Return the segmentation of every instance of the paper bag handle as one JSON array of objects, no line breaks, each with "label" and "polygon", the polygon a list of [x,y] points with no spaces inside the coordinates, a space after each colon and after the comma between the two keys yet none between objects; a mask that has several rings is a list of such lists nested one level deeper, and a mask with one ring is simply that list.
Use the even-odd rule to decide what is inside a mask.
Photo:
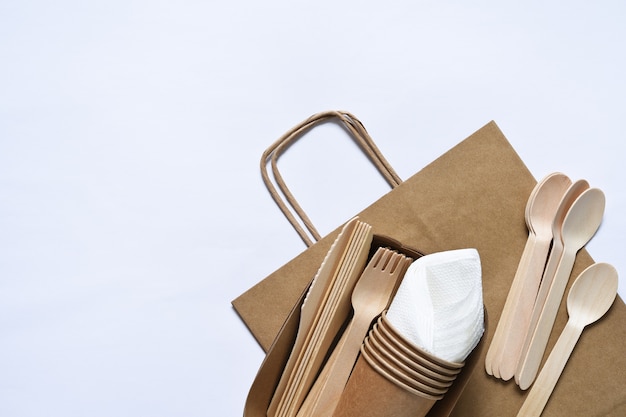
[{"label": "paper bag handle", "polygon": [[[272,197],[283,213],[307,246],[311,246],[316,241],[322,238],[285,183],[277,167],[277,161],[281,154],[293,143],[303,136],[308,131],[317,125],[336,119],[357,142],[375,166],[392,188],[398,186],[402,181],[375,144],[363,125],[358,119],[348,112],[331,110],[315,114],[292,128],[266,149],[261,158],[261,172],[263,180]],[[280,194],[272,182],[267,169],[268,162],[271,164],[273,176],[286,202],[282,199]],[[296,217],[298,216],[313,238],[309,236]],[[296,215],[291,212],[287,203],[291,206]]]}]

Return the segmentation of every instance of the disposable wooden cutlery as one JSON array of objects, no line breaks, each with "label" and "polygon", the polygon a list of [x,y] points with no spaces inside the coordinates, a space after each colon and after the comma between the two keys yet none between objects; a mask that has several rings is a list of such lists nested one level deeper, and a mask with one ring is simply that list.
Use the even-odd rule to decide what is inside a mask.
[{"label": "disposable wooden cutlery", "polygon": [[[345,311],[346,298],[349,310],[349,297],[337,295],[338,287],[353,285],[364,267],[372,238],[371,226],[359,221],[355,218],[346,224],[330,249],[312,282],[302,307],[299,326],[295,342],[267,412],[268,416],[282,416],[296,396],[297,386],[307,379],[313,365],[320,360],[319,356],[320,346],[330,345],[334,336],[341,326],[339,314]],[[334,321],[329,319],[330,312],[336,312]],[[347,317],[347,312],[343,320]]]},{"label": "disposable wooden cutlery", "polygon": [[551,246],[546,266],[546,260],[547,250],[537,259],[533,270],[529,271],[527,278],[528,282],[520,293],[514,308],[512,319],[507,330],[506,339],[503,346],[503,354],[499,365],[500,375],[503,380],[508,380],[515,376],[527,333],[536,326],[536,320],[533,320],[533,310],[535,305],[543,305],[547,296],[547,291],[555,273],[563,251],[563,243],[561,233],[561,228],[567,214],[575,201],[590,185],[584,180],[578,180],[569,186],[559,202],[552,221],[542,225],[545,237],[551,239]]},{"label": "disposable wooden cutlery", "polygon": [[529,417],[540,416],[552,393],[555,386],[585,327],[598,320],[606,313],[613,303],[616,296],[618,285],[618,274],[614,267],[605,263],[597,263],[590,266],[582,272],[572,285],[567,299],[568,321],[518,414],[518,417]]},{"label": "disposable wooden cutlery", "polygon": [[388,305],[391,296],[399,281],[406,271],[412,259],[386,248],[379,248],[357,282],[351,297],[354,314],[341,340],[341,344],[335,348],[339,351],[333,357],[333,361],[328,363],[329,371],[324,373],[325,378],[315,383],[321,385],[314,403],[306,415],[318,417],[328,417],[332,416],[359,352],[360,348],[372,322]]},{"label": "disposable wooden cutlery", "polygon": [[552,226],[561,201],[572,182],[564,174],[554,174],[545,182],[543,187],[538,191],[530,208],[528,221],[534,232],[534,239],[520,279],[520,284],[512,301],[511,309],[505,322],[504,336],[499,355],[498,371],[501,379],[508,380],[512,378],[517,367],[517,362],[531,318],[533,306],[540,286],[545,264],[553,239],[553,233]]},{"label": "disposable wooden cutlery", "polygon": [[371,226],[359,222],[355,234],[355,241],[359,243],[350,245],[346,257],[341,265],[336,279],[329,291],[328,300],[313,328],[313,334],[306,345],[306,349],[298,359],[296,370],[290,377],[290,384],[285,401],[279,411],[281,417],[288,417],[295,416],[312,384],[333,341],[348,316],[350,308],[350,293],[362,271],[368,253],[371,240]]},{"label": "disposable wooden cutlery", "polygon": [[552,223],[560,202],[571,182],[567,176],[561,173],[552,173],[546,177],[535,186],[530,195],[525,209],[525,218],[528,229],[528,238],[509,292],[499,321],[485,359],[485,365],[487,373],[506,380],[511,378],[516,364],[501,369],[502,362],[510,353],[504,349],[512,329],[519,327],[527,328],[532,309],[527,312],[523,309],[524,301],[530,299],[531,307],[538,290],[545,262],[552,238]]},{"label": "disposable wooden cutlery", "polygon": [[586,245],[596,232],[601,223],[605,206],[605,197],[602,191],[596,188],[589,188],[582,193],[571,206],[563,222],[560,232],[560,237],[563,243],[563,251],[554,277],[550,283],[546,283],[549,287],[545,301],[542,305],[536,303],[533,312],[533,317],[538,317],[534,328],[527,333],[515,376],[515,380],[521,389],[527,389],[532,383],[536,376],[566,287],[570,276],[577,252]]}]

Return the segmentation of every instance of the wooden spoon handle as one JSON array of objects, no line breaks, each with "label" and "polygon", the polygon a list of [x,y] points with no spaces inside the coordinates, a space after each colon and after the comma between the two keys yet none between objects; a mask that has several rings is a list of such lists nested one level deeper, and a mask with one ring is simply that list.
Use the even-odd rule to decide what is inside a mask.
[{"label": "wooden spoon handle", "polygon": [[535,234],[530,232],[523,251],[514,277],[497,326],[487,352],[485,360],[485,367],[487,374],[499,377],[499,364],[502,357],[502,346],[504,339],[505,329],[510,318],[510,313],[512,309],[513,301],[518,297],[519,289],[521,286],[521,281],[527,266],[528,260],[535,244]]},{"label": "wooden spoon handle", "polygon": [[527,333],[515,378],[516,382],[522,390],[528,389],[533,382],[539,369],[557,313],[559,308],[571,273],[575,258],[576,252],[567,249],[567,246],[563,252],[555,275],[550,287],[545,303],[542,305],[535,304],[535,309],[539,308],[541,311],[536,327]]},{"label": "wooden spoon handle", "polygon": [[499,366],[500,378],[506,381],[514,376],[531,320],[533,310],[541,282],[544,269],[552,240],[551,235],[543,236],[538,235],[532,252],[529,257],[525,273],[521,278],[521,283],[517,296],[513,301],[513,305],[508,322],[506,324],[503,343],[501,350],[502,356]]},{"label": "wooden spoon handle", "polygon": [[518,413],[517,417],[527,417],[540,416],[551,395],[566,364],[576,344],[579,339],[584,327],[578,327],[572,324],[571,319],[566,325],[555,345],[521,408]]},{"label": "wooden spoon handle", "polygon": [[[536,305],[543,306],[545,303],[560,262],[564,250],[563,243],[557,239],[555,239],[545,268],[539,289],[536,299]],[[541,311],[539,308],[534,308],[532,317],[531,318],[530,329],[534,329],[536,327]]]}]

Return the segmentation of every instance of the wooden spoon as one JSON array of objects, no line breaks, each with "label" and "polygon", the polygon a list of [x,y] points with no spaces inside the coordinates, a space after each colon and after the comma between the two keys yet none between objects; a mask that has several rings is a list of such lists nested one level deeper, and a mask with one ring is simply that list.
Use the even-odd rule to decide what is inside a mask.
[{"label": "wooden spoon", "polygon": [[605,197],[602,191],[596,188],[588,188],[575,201],[565,217],[561,231],[564,247],[557,269],[549,288],[545,303],[543,305],[535,304],[535,309],[542,309],[536,327],[528,332],[515,376],[516,383],[523,389],[527,389],[532,383],[536,376],[566,287],[571,273],[577,252],[593,237],[601,223],[605,206]]},{"label": "wooden spoon", "polygon": [[605,263],[597,263],[590,266],[581,273],[572,286],[567,299],[567,308],[569,315],[569,319],[528,396],[519,412],[518,417],[525,417],[540,416],[573,350],[585,327],[601,318],[612,305],[616,296],[618,285],[618,274],[614,267]]},{"label": "wooden spoon", "polygon": [[[510,305],[508,301],[509,297],[507,296],[498,324],[495,330],[494,335],[488,349],[485,360],[485,369],[487,374],[499,377],[499,366],[497,365],[501,357],[500,351],[502,343],[505,323],[508,319],[508,314],[510,310]],[[530,209],[533,203],[537,191],[550,176],[546,177],[534,187],[529,196],[525,209],[524,217],[528,231],[528,235],[525,246],[522,252],[516,273],[513,279],[512,284],[509,290],[509,294],[512,298],[517,291],[514,287],[519,285],[519,280],[517,276],[525,266],[534,238],[534,231],[528,221]]]},{"label": "wooden spoon", "polygon": [[557,174],[549,177],[537,194],[529,211],[528,223],[535,233],[534,243],[530,246],[528,257],[518,277],[519,283],[511,301],[511,309],[504,324],[503,341],[500,350],[498,369],[501,379],[508,380],[514,376],[524,341],[531,319],[532,313],[553,238],[553,226],[561,201],[573,182],[566,176]]},{"label": "wooden spoon", "polygon": [[[538,295],[536,301],[537,305],[543,305],[547,296],[548,291],[555,274],[564,249],[563,239],[561,233],[563,223],[568,212],[571,207],[576,200],[585,190],[589,189],[589,183],[585,180],[578,180],[568,189],[560,204],[552,226],[553,232],[553,243],[542,279]],[[538,317],[533,317],[533,321],[531,321],[531,328],[535,327]]]},{"label": "wooden spoon", "polygon": [[524,350],[525,339],[527,334],[535,329],[541,312],[541,308],[534,308],[534,305],[543,306],[545,303],[549,289],[553,280],[564,249],[563,239],[561,233],[564,220],[571,207],[576,200],[583,192],[589,188],[589,183],[585,180],[578,180],[569,187],[559,206],[552,226],[553,240],[549,256],[534,303],[525,305],[526,313],[530,314],[530,320],[525,329],[518,329],[515,335],[511,335],[510,341],[515,336],[516,350],[514,352],[512,347],[509,353],[517,355],[510,358],[509,366],[514,366],[513,372],[517,372],[521,355]]},{"label": "wooden spoon", "polygon": [[504,354],[503,350],[516,300],[518,300],[529,265],[531,254],[535,251],[536,241],[535,223],[544,225],[546,220],[536,220],[551,215],[543,213],[552,212],[552,207],[556,207],[563,194],[571,181],[563,173],[552,173],[541,180],[533,189],[528,199],[525,211],[525,219],[528,230],[528,238],[520,259],[516,273],[514,277],[496,329],[488,350],[485,361],[485,369],[488,374],[500,377],[500,364]]}]

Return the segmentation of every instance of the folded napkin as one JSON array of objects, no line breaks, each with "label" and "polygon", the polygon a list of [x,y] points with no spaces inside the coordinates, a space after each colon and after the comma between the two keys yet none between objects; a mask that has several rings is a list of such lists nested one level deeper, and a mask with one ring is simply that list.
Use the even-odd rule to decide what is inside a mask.
[{"label": "folded napkin", "polygon": [[484,319],[481,264],[478,252],[474,249],[460,249],[431,254],[419,258],[410,265],[387,312],[387,319],[405,338],[426,351],[442,359],[452,362],[462,362],[477,345],[484,331]]}]

